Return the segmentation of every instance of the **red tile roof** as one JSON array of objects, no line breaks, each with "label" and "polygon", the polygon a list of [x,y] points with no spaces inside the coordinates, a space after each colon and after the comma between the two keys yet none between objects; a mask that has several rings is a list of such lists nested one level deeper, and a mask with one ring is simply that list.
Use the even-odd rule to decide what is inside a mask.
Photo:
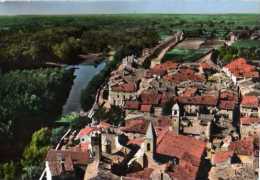
[{"label": "red tile roof", "polygon": [[230,101],[226,100],[228,101],[224,100],[220,100],[219,104],[219,108],[221,109],[228,110],[233,110],[235,108],[236,102],[234,101]]},{"label": "red tile roof", "polygon": [[138,110],[140,105],[141,104],[137,101],[126,101],[125,104],[124,108],[127,109],[134,110]]},{"label": "red tile roof", "polygon": [[124,127],[121,127],[121,130],[128,133],[136,133],[145,134],[146,132],[146,130],[148,126],[148,124],[146,120],[142,118],[138,119],[135,119],[127,120]]},{"label": "red tile roof", "polygon": [[213,155],[212,160],[213,164],[215,164],[222,163],[226,161],[232,157],[234,153],[233,151],[220,151],[222,152],[217,152]]},{"label": "red tile roof", "polygon": [[140,96],[141,98],[142,104],[151,105],[155,105],[159,104],[159,102],[161,98],[161,96],[157,91],[153,90],[146,90],[142,92]]},{"label": "red tile roof", "polygon": [[88,135],[92,132],[98,129],[94,127],[86,127],[83,129],[81,129],[77,136],[78,137],[80,138],[81,137]]},{"label": "red tile roof", "polygon": [[[51,172],[53,176],[58,176],[62,174],[64,172],[70,172],[74,170],[74,165],[87,165],[88,163],[89,157],[89,153],[87,152],[80,151],[62,150],[56,150],[53,149],[49,150],[46,157],[46,161],[48,161],[50,169]],[[64,167],[63,169],[62,162],[64,162]]]},{"label": "red tile roof", "polygon": [[255,108],[259,107],[260,104],[259,99],[257,96],[244,96],[242,99],[241,104],[242,106],[251,107],[257,107]]},{"label": "red tile roof", "polygon": [[171,119],[167,117],[161,116],[163,117],[160,117],[156,120],[155,125],[159,127],[167,127],[171,126]]},{"label": "red tile roof", "polygon": [[143,112],[151,112],[152,106],[153,105],[141,105],[140,111]]},{"label": "red tile roof", "polygon": [[123,83],[125,84],[116,85],[112,87],[112,90],[118,92],[127,92],[129,93],[137,91],[137,87],[135,83]]},{"label": "red tile roof", "polygon": [[191,97],[194,96],[198,89],[199,88],[193,87],[189,87],[187,88],[186,88],[181,96],[187,97]]},{"label": "red tile roof", "polygon": [[[173,132],[169,131],[167,132],[159,135],[157,139],[157,153],[160,154],[178,158],[182,159],[186,153],[187,156],[187,154],[191,156],[193,160],[195,165],[199,164],[201,160],[201,158],[205,150],[206,144],[202,141],[195,139],[196,138],[181,135],[177,135]],[[163,135],[163,138],[159,137]]]},{"label": "red tile roof", "polygon": [[172,75],[168,75],[164,76],[164,80],[165,79],[169,81],[171,81],[177,84],[178,84],[185,81],[190,81],[203,82],[205,81],[205,77],[204,76],[197,73],[192,69],[188,68],[181,68],[183,69],[179,69],[178,72]]},{"label": "red tile roof", "polygon": [[214,96],[201,96],[187,97],[179,96],[177,99],[179,103],[189,105],[203,105],[212,106],[216,106],[218,102],[218,97]]},{"label": "red tile roof", "polygon": [[234,76],[239,77],[253,78],[254,77],[258,78],[259,76],[259,72],[257,72],[255,67],[254,66],[247,63],[246,59],[242,58],[239,58],[232,61],[232,62],[225,66],[225,68],[229,69],[229,70]]},{"label": "red tile roof", "polygon": [[241,140],[234,142],[231,143],[229,147],[229,150],[234,151],[236,154],[241,155],[246,155],[250,156],[254,154],[254,137],[248,136]]},{"label": "red tile roof", "polygon": [[241,117],[240,119],[240,123],[243,125],[252,125],[253,124],[260,123],[260,118],[252,117]]}]

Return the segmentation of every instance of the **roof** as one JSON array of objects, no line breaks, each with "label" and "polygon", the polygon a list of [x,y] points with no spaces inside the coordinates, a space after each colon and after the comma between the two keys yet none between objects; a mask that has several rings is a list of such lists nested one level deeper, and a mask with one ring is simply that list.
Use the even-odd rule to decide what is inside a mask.
[{"label": "roof", "polygon": [[180,96],[177,98],[179,103],[189,105],[203,105],[212,106],[216,106],[218,102],[218,97],[214,96],[202,96],[186,97]]},{"label": "roof", "polygon": [[241,155],[246,155],[250,156],[254,154],[254,137],[250,136],[246,137],[241,140],[234,142],[231,143],[229,147],[229,150],[231,150],[235,152],[236,154]]},{"label": "roof", "polygon": [[221,152],[217,152],[213,155],[212,160],[213,164],[223,163],[224,162],[228,160],[233,156],[234,152],[232,151],[219,151]]},{"label": "roof", "polygon": [[136,133],[145,134],[146,132],[146,131],[148,124],[146,120],[142,118],[138,118],[140,119],[134,119],[128,120],[125,122],[125,126],[120,128],[122,129],[121,130],[128,133]]},{"label": "roof", "polygon": [[190,68],[186,67],[185,68],[179,69],[178,72],[171,75],[168,75],[164,76],[164,80],[165,78],[166,80],[171,81],[177,84],[178,84],[185,81],[190,81],[203,82],[205,81],[205,77],[202,75],[197,73],[197,72]]},{"label": "roof", "polygon": [[222,91],[221,90],[220,95],[219,107],[220,109],[229,110],[233,110],[235,107],[238,101],[238,97],[236,93],[232,91],[226,90]]},{"label": "roof", "polygon": [[251,107],[257,107],[255,108],[259,107],[260,103],[259,102],[259,98],[256,96],[243,96],[241,103],[242,106]]},{"label": "roof", "polygon": [[151,105],[155,105],[159,104],[160,98],[161,98],[159,93],[157,91],[153,90],[146,90],[142,92],[140,96],[141,98],[142,104]]},{"label": "roof", "polygon": [[81,129],[77,136],[78,138],[88,135],[92,132],[98,129],[94,128],[96,127],[86,127],[83,129]]},{"label": "roof", "polygon": [[252,125],[253,124],[260,123],[260,118],[252,117],[241,117],[240,119],[240,123],[243,125]]},{"label": "roof", "polygon": [[230,63],[225,66],[234,76],[238,77],[255,78],[253,77],[258,78],[259,76],[259,72],[257,72],[255,66],[248,64],[246,59],[242,58],[237,58]]},{"label": "roof", "polygon": [[137,101],[126,101],[125,104],[124,108],[127,109],[134,110],[138,110],[140,105],[141,104]]},{"label": "roof", "polygon": [[183,97],[190,97],[194,96],[198,89],[199,88],[193,87],[189,87],[187,88],[186,88],[182,94]]},{"label": "roof", "polygon": [[56,150],[53,149],[49,150],[46,157],[46,161],[48,161],[49,167],[52,174],[52,176],[58,176],[62,174],[64,172],[72,172],[74,169],[74,165],[87,165],[88,163],[89,158],[89,154],[90,153],[81,151],[61,150]]},{"label": "roof", "polygon": [[235,108],[236,102],[234,101],[224,100],[220,100],[219,103],[219,107],[220,109],[229,110],[233,110]]},{"label": "roof", "polygon": [[[206,145],[203,141],[195,139],[196,138],[181,135],[177,135],[173,132],[169,131],[160,135],[159,136],[157,140],[157,153],[164,155],[166,155],[172,157],[176,157],[180,159],[182,159],[183,158],[185,154],[190,156],[193,157],[194,161],[194,165],[196,165],[200,163],[201,159],[206,147]],[[159,137],[162,136],[164,137]]]},{"label": "roof", "polygon": [[135,83],[125,83],[123,84],[118,84],[112,87],[112,91],[121,92],[125,92],[129,93],[134,92],[137,90],[137,87]]},{"label": "roof", "polygon": [[152,105],[141,105],[140,111],[145,112],[151,112]]}]

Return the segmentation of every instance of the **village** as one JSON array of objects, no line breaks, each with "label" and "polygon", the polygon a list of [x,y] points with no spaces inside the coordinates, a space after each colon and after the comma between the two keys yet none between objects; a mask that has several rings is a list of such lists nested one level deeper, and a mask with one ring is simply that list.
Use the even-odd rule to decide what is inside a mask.
[{"label": "village", "polygon": [[[45,161],[45,175],[47,180],[67,178],[73,179],[80,170],[84,172],[84,180],[95,179],[101,179],[146,180],[150,179],[161,180],[221,180],[258,180],[259,158],[260,106],[259,64],[252,64],[250,60],[242,57],[234,58],[230,63],[223,65],[214,59],[214,49],[221,43],[227,47],[240,38],[236,33],[230,33],[227,39],[217,43],[187,39],[183,32],[176,32],[173,36],[162,42],[153,49],[144,49],[141,57],[126,56],[116,70],[111,73],[108,81],[98,92],[95,104],[88,115],[92,118],[92,122],[84,128],[73,130],[64,137],[60,147],[48,151]],[[193,62],[179,62],[174,60],[161,61],[167,51],[176,47],[193,48],[198,48],[205,46],[211,46],[203,55]],[[93,115],[98,107],[109,109],[113,106],[120,107],[124,112],[124,122],[117,125],[111,124],[105,119],[94,119]]]}]

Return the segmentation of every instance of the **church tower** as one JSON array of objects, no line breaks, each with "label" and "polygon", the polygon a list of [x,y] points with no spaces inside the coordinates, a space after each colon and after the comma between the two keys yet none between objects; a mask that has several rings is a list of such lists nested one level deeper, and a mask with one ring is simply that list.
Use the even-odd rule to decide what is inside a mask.
[{"label": "church tower", "polygon": [[172,116],[173,124],[172,122],[173,127],[175,130],[177,134],[179,134],[180,128],[180,105],[179,107],[178,103],[175,103],[172,108]]},{"label": "church tower", "polygon": [[152,155],[153,158],[156,152],[156,135],[155,130],[151,121],[150,120],[148,128],[146,132],[145,143],[145,152],[148,154]]}]

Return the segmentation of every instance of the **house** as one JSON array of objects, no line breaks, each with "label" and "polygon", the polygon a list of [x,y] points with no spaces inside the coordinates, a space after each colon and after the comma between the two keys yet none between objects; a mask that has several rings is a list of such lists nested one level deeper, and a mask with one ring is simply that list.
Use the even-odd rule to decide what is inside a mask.
[{"label": "house", "polygon": [[240,104],[240,113],[242,117],[260,117],[260,102],[259,97],[255,96],[244,96],[243,95],[242,100]]},{"label": "house", "polygon": [[259,78],[259,73],[256,69],[255,66],[248,64],[246,59],[242,58],[237,58],[230,63],[225,66],[224,66],[222,70],[226,73],[227,76],[231,78],[234,84],[237,85],[239,81],[242,81],[248,79]]},{"label": "house", "polygon": [[221,90],[220,93],[219,101],[219,105],[218,107],[219,111],[216,113],[221,117],[226,118],[233,122],[234,118],[234,114],[237,113],[238,109],[238,94],[236,92],[228,90]]},{"label": "house", "polygon": [[46,178],[47,180],[67,178],[75,179],[77,176],[75,173],[75,168],[84,167],[86,167],[90,161],[90,155],[88,152],[84,152],[79,149],[75,148],[74,149],[66,150],[56,150],[52,149],[48,151],[45,161],[46,171]]},{"label": "house", "polygon": [[253,136],[248,136],[238,141],[232,142],[231,142],[228,148],[230,151],[234,151],[234,153],[236,153],[241,162],[241,163],[246,164],[249,166],[253,167],[254,165],[254,161],[256,154],[257,151],[255,141],[255,137]]},{"label": "house", "polygon": [[256,117],[241,117],[240,120],[240,134],[242,138],[249,136],[249,135],[260,134],[260,118]]},{"label": "house", "polygon": [[133,82],[128,82],[126,83],[118,84],[109,87],[109,96],[108,98],[111,105],[122,106],[124,105],[124,101],[134,99],[136,99],[137,95],[136,96],[137,89],[137,85]]},{"label": "house", "polygon": [[214,166],[227,166],[231,165],[232,161],[232,157],[234,157],[234,152],[232,151],[220,151],[216,152],[216,153],[212,155],[211,164]]}]

